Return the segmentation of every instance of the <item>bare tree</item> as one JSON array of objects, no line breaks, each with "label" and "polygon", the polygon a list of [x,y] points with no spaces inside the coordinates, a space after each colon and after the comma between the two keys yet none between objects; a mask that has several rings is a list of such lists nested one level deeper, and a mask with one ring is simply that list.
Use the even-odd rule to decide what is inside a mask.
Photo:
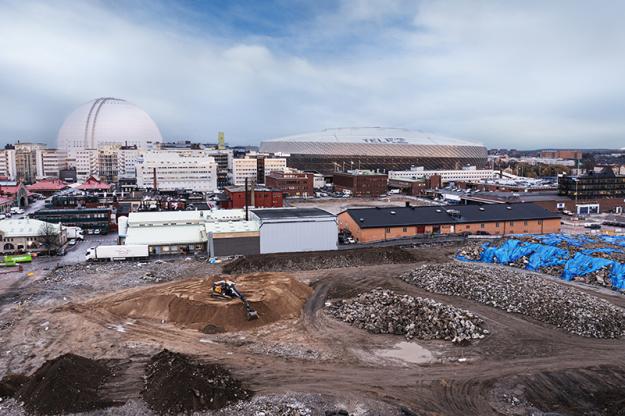
[{"label": "bare tree", "polygon": [[51,255],[52,253],[56,253],[61,246],[61,240],[60,229],[61,227],[51,223],[45,222],[41,227],[39,240],[46,249],[48,255]]}]

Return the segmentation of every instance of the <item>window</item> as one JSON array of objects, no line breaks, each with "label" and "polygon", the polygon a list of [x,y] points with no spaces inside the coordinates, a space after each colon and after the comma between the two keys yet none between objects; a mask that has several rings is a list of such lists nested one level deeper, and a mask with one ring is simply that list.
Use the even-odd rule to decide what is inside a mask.
[{"label": "window", "polygon": [[389,228],[385,228],[385,232],[388,233],[390,233],[391,229]]},{"label": "window", "polygon": [[525,227],[526,226],[528,225],[528,221],[526,219],[524,222]]},{"label": "window", "polygon": [[496,228],[499,228],[500,227],[500,223],[498,222],[496,222]]},{"label": "window", "polygon": [[485,228],[485,224],[483,223],[481,223],[480,226],[480,228]]},{"label": "window", "polygon": [[466,229],[470,229],[470,225],[466,225]]},{"label": "window", "polygon": [[543,220],[538,220],[538,224],[542,224],[543,222]]},{"label": "window", "polygon": [[514,221],[510,221],[510,225],[513,226],[514,225]]},{"label": "window", "polygon": [[404,233],[407,232],[407,227],[403,227],[403,231]]}]

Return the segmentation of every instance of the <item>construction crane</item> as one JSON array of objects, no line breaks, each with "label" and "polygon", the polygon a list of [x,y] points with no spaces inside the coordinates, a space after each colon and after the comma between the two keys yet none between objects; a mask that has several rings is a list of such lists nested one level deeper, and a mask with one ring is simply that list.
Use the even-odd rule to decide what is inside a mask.
[{"label": "construction crane", "polygon": [[253,320],[258,319],[258,313],[253,308],[242,293],[238,291],[236,287],[234,282],[226,280],[220,280],[212,283],[212,291],[211,296],[218,298],[231,299],[238,299],[242,301],[244,305],[246,315],[248,320]]}]

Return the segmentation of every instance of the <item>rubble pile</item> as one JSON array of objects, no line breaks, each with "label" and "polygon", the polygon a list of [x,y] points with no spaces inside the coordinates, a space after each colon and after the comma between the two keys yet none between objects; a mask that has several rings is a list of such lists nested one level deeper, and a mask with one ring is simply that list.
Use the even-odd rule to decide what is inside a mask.
[{"label": "rubble pile", "polygon": [[489,267],[468,263],[450,263],[419,266],[400,277],[404,280],[430,292],[462,297],[512,313],[518,313],[563,329],[570,333],[586,337],[599,338],[621,338],[625,332],[625,310],[615,306],[609,302],[571,287],[547,280],[535,274],[512,269]]},{"label": "rubble pile", "polygon": [[328,309],[331,315],[356,327],[378,334],[389,334],[404,335],[408,341],[415,338],[426,340],[439,339],[448,340],[458,343],[483,338],[488,332],[483,326],[483,321],[477,316],[467,311],[429,299],[398,294],[392,291],[377,288],[369,292],[363,293],[352,299],[342,300],[330,305]]},{"label": "rubble pile", "polygon": [[151,358],[150,363],[146,366],[145,385],[142,396],[150,408],[159,414],[167,414],[190,413],[196,411],[220,409],[241,400],[249,399],[252,394],[249,390],[244,389],[240,381],[234,378],[228,370],[217,364],[198,363],[192,360],[187,356],[169,351],[165,349]]},{"label": "rubble pile", "polygon": [[476,261],[480,260],[483,250],[483,242],[474,241],[466,244],[459,249],[457,253],[458,257],[468,260]]}]

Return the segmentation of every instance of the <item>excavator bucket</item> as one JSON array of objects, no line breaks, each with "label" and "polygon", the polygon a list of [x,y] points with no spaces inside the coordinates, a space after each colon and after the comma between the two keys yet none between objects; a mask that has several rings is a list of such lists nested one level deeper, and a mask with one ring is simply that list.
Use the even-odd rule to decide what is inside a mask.
[{"label": "excavator bucket", "polygon": [[254,320],[258,319],[258,315],[257,311],[252,308],[250,304],[246,301],[245,304],[245,308],[248,321]]}]

